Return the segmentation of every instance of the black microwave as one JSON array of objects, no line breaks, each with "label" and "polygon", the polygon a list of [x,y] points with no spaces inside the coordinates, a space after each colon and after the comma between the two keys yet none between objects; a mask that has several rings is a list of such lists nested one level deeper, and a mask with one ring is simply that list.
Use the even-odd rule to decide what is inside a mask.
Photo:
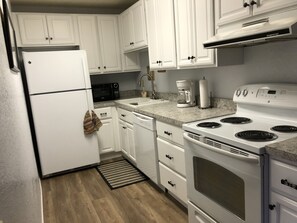
[{"label": "black microwave", "polygon": [[93,101],[95,102],[111,100],[119,99],[119,84],[117,83],[107,83],[105,84],[92,84],[92,89]]}]

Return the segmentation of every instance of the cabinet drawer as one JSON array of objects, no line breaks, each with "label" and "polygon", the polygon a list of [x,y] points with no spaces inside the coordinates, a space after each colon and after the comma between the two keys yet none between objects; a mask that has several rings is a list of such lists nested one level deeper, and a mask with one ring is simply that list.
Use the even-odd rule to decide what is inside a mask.
[{"label": "cabinet drawer", "polygon": [[183,132],[182,128],[178,127],[172,125],[157,121],[157,132],[158,136],[162,137],[180,145],[183,145]]},{"label": "cabinet drawer", "polygon": [[133,115],[131,111],[130,113],[130,111],[119,108],[118,109],[118,115],[119,119],[123,120],[124,121],[128,122],[132,124],[133,122]]},{"label": "cabinet drawer", "polygon": [[217,221],[216,221],[209,216],[200,209],[190,202],[188,202],[188,214],[189,222],[196,223],[217,223]]},{"label": "cabinet drawer", "polygon": [[175,195],[184,202],[187,203],[187,190],[186,179],[178,174],[174,172],[170,169],[161,163],[159,163],[160,173],[160,180],[162,185]]},{"label": "cabinet drawer", "polygon": [[112,118],[112,114],[111,107],[104,107],[106,108],[101,108],[95,109],[95,111],[96,115],[100,118],[98,119],[103,119]]},{"label": "cabinet drawer", "polygon": [[[275,160],[271,160],[270,166],[271,164],[270,172],[271,186],[272,188],[284,193],[297,200],[297,167],[281,162]],[[296,185],[296,189],[294,188]]]},{"label": "cabinet drawer", "polygon": [[186,176],[185,167],[185,158],[184,151],[183,149],[168,142],[163,140],[158,137],[157,140],[158,148],[158,152],[159,160],[166,165],[172,169],[176,171],[181,174],[181,175]]}]

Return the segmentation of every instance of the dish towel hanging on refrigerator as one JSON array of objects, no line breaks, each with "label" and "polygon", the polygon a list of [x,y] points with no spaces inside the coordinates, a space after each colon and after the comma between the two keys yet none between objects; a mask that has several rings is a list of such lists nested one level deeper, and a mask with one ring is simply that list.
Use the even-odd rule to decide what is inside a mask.
[{"label": "dish towel hanging on refrigerator", "polygon": [[102,125],[101,121],[100,120],[94,111],[92,109],[91,114],[88,110],[85,114],[83,123],[84,131],[85,134],[90,134],[94,133],[94,132],[99,130],[99,129]]}]

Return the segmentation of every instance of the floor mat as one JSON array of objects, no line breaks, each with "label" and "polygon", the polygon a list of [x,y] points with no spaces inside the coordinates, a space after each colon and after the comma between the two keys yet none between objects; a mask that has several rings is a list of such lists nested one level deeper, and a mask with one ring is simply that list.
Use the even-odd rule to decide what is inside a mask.
[{"label": "floor mat", "polygon": [[148,178],[125,159],[117,161],[116,161],[109,163],[102,164],[97,167],[97,169],[100,174],[111,189],[115,189],[129,185],[135,183],[143,181],[148,179]]}]

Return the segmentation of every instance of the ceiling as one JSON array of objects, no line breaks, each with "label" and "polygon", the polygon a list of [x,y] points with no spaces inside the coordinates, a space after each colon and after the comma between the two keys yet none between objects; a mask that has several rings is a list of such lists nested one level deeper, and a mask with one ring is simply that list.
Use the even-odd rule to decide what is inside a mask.
[{"label": "ceiling", "polygon": [[12,7],[22,7],[26,8],[33,7],[33,8],[40,7],[40,8],[49,7],[77,8],[81,7],[82,8],[112,9],[117,10],[124,10],[128,8],[130,6],[138,0],[10,0]]}]

